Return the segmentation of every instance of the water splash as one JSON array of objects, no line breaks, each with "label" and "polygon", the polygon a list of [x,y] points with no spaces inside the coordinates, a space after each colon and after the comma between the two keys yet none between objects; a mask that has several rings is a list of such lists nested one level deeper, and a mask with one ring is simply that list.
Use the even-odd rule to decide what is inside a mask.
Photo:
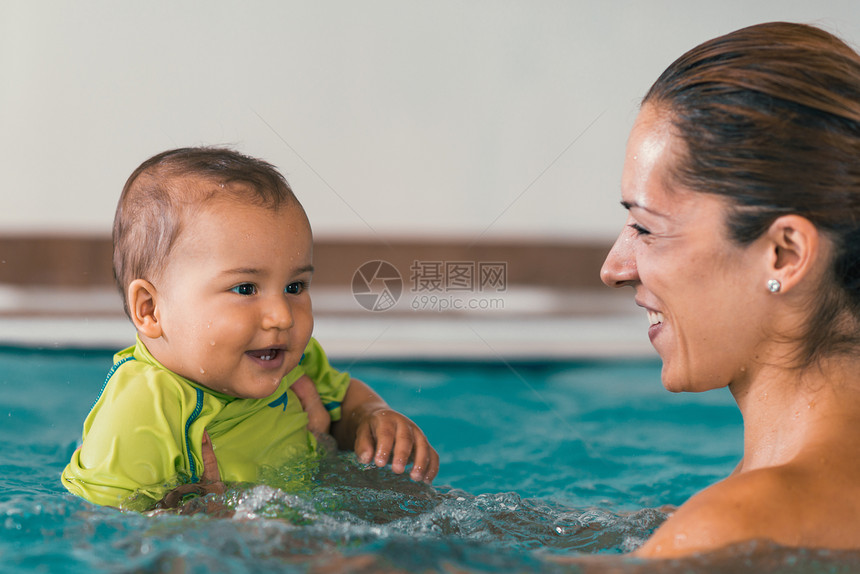
[{"label": "water splash", "polygon": [[[514,564],[531,571],[555,571],[558,565],[531,552],[538,549],[542,554],[617,552],[639,545],[666,516],[657,510],[646,510],[625,515],[599,509],[576,510],[541,500],[526,499],[513,492],[475,495],[445,486],[436,488],[409,480],[407,476],[357,462],[354,454],[341,453],[267,478],[281,483],[281,489],[270,485],[236,486],[220,497],[213,495],[194,502],[179,513],[224,515],[223,511],[211,513],[213,507],[229,508],[229,523],[242,526],[232,534],[235,546],[253,550],[253,555],[267,559],[303,556],[314,562],[321,553],[349,555],[369,552],[377,566],[380,560],[411,571],[419,555],[425,569],[432,562],[441,568],[445,562],[456,562],[466,555],[472,567],[498,564],[504,570]],[[219,527],[221,543],[226,544],[223,525]]]},{"label": "water splash", "polygon": [[749,543],[704,556],[658,563],[642,562],[621,554],[638,546],[667,516],[656,508],[624,513],[598,508],[575,509],[544,500],[524,498],[513,492],[474,494],[448,487],[431,487],[357,461],[354,454],[341,454],[272,474],[280,485],[235,485],[223,495],[210,495],[175,513],[150,516],[95,507],[68,496],[45,498],[29,509],[19,500],[0,505],[3,544],[23,542],[39,531],[43,543],[27,546],[27,556],[17,559],[18,568],[51,562],[51,556],[68,556],[64,571],[206,572],[211,571],[252,572],[272,571],[425,572],[475,571],[486,572],[577,572],[586,564],[601,564],[597,571],[638,572],[851,572],[860,567],[860,554],[786,549],[760,543]]},{"label": "water splash", "polygon": [[[505,378],[507,370],[487,371],[486,367],[381,366],[352,369],[358,377],[370,381],[394,405],[403,405],[445,456],[443,480],[460,488],[425,486],[386,470],[359,464],[351,454],[328,458],[265,477],[266,486],[234,485],[227,495],[196,501],[198,513],[147,515],[93,506],[66,493],[57,479],[76,447],[81,425],[94,397],[80,390],[101,380],[112,355],[51,354],[8,352],[0,376],[0,411],[8,425],[0,426],[4,447],[0,463],[0,545],[4,574],[39,571],[90,572],[511,572],[860,572],[860,553],[783,548],[753,542],[685,560],[645,564],[622,554],[637,547],[665,517],[651,506],[679,503],[733,469],[742,437],[735,407],[716,397],[668,397],[659,388],[659,364],[640,374],[638,367],[620,365],[612,372],[586,366],[542,368],[526,374],[547,379],[539,388],[560,410],[577,416],[576,433],[547,424],[542,404],[532,405],[530,392],[517,395],[518,381]],[[475,404],[494,416],[476,417]],[[529,433],[510,433],[512,426],[531,429]],[[654,384],[639,384],[644,376]],[[423,400],[414,400],[420,387]]]}]

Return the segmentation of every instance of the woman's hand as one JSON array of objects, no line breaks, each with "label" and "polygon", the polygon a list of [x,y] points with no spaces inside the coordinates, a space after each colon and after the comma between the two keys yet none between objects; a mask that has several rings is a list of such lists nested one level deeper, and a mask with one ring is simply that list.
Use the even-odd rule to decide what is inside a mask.
[{"label": "woman's hand", "polygon": [[[208,432],[204,431],[202,442],[203,473],[197,483],[180,485],[169,492],[156,504],[155,508],[159,510],[164,509],[180,508],[188,501],[189,497],[194,498],[202,497],[211,493],[222,494],[227,490],[221,479],[213,447]],[[196,508],[190,513],[195,513],[200,510]],[[181,514],[187,513],[180,510]]]}]

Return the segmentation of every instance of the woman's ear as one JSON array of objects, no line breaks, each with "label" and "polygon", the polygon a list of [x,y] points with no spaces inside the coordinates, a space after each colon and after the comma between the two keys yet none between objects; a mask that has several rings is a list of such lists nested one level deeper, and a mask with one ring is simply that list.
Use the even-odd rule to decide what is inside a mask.
[{"label": "woman's ear", "polygon": [[789,291],[807,277],[822,263],[820,260],[823,254],[822,237],[817,227],[806,218],[798,215],[788,215],[777,218],[771,225],[767,232],[767,238],[772,247],[770,258],[770,273],[781,285],[781,292]]},{"label": "woman's ear", "polygon": [[156,303],[157,297],[157,291],[151,283],[142,279],[135,279],[129,285],[127,292],[128,306],[132,321],[139,333],[151,339],[158,339],[162,334],[162,329],[158,317],[158,311]]}]

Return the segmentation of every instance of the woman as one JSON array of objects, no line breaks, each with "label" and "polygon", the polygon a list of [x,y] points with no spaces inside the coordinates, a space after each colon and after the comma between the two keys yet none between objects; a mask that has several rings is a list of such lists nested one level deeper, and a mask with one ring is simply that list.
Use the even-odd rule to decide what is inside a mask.
[{"label": "woman", "polygon": [[694,496],[674,513],[637,552],[643,557],[669,557],[710,550],[749,539],[767,539],[788,547],[860,548],[860,57],[842,41],[819,29],[798,24],[772,23],[746,28],[702,44],[675,61],[648,91],[630,136],[622,179],[622,204],[628,211],[628,222],[605,261],[601,275],[606,285],[634,287],[636,303],[647,311],[650,321],[649,338],[663,360],[662,382],[669,391],[700,391],[728,387],[742,412],[744,423],[744,458],[729,477]]}]

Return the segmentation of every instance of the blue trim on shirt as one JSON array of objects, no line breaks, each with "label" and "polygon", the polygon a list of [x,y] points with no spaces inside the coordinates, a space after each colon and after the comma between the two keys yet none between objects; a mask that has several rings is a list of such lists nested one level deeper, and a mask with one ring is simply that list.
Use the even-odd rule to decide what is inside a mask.
[{"label": "blue trim on shirt", "polygon": [[267,405],[272,408],[282,405],[283,407],[283,411],[285,411],[287,407],[288,403],[288,396],[285,391],[281,396]]},{"label": "blue trim on shirt", "polygon": [[110,379],[121,365],[131,360],[136,360],[134,356],[129,356],[114,364],[109,371],[99,392],[95,400],[90,408],[90,412],[95,407],[102,395]]},{"label": "blue trim on shirt", "polygon": [[200,479],[197,477],[196,466],[193,458],[189,434],[190,427],[199,415],[202,409],[204,393],[201,389],[196,389],[196,404],[194,410],[186,422],[185,429],[185,439],[187,452],[191,474],[191,479],[195,484]]},{"label": "blue trim on shirt", "polygon": [[331,411],[341,407],[342,403],[340,402],[332,402],[324,404],[324,406],[327,411]]}]

